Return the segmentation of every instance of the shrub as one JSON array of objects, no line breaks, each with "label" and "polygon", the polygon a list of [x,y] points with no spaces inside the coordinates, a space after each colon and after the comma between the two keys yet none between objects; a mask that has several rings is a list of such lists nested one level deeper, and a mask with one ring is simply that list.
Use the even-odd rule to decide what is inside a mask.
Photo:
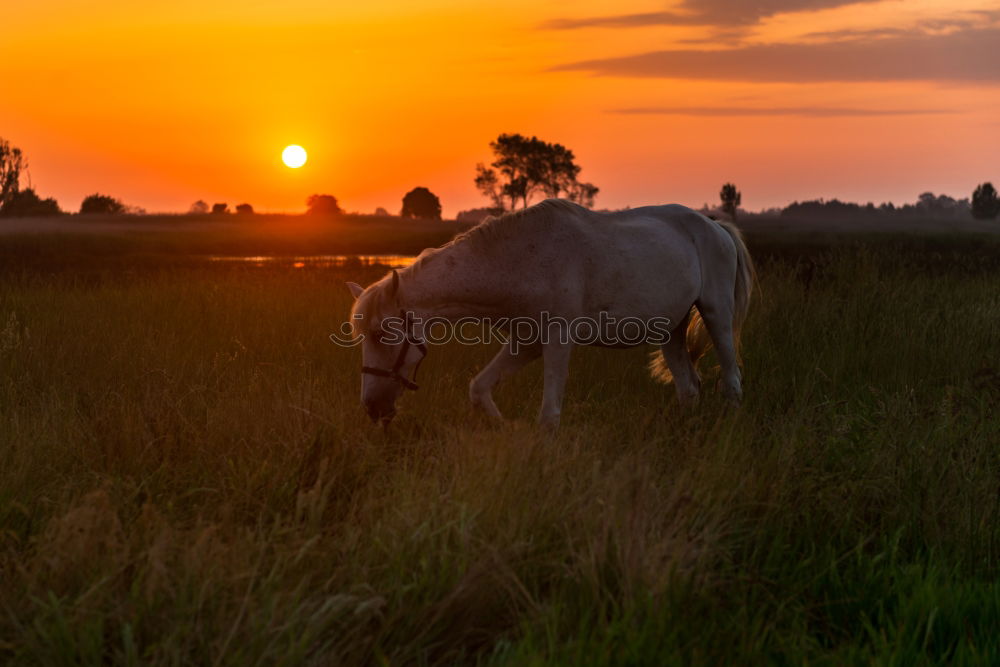
[{"label": "shrub", "polygon": [[110,196],[98,194],[94,194],[85,198],[81,205],[80,214],[85,215],[119,215],[126,212],[126,207],[121,201]]}]

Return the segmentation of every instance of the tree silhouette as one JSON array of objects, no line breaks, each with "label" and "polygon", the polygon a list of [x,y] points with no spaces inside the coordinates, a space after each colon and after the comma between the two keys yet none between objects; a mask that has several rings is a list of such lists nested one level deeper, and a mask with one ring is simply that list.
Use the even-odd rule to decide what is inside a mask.
[{"label": "tree silhouette", "polygon": [[737,211],[741,201],[741,194],[737,189],[735,185],[731,183],[727,183],[722,186],[720,193],[720,197],[722,205],[722,210],[729,216],[731,220],[735,222],[737,218]]},{"label": "tree silhouette", "polygon": [[202,200],[198,200],[192,204],[189,210],[189,214],[194,215],[204,215],[209,213],[209,206],[206,202]]},{"label": "tree silhouette", "polygon": [[31,187],[17,192],[13,196],[0,210],[0,216],[9,217],[35,217],[54,216],[63,214],[54,198],[41,199]]},{"label": "tree silhouette", "polygon": [[591,205],[599,189],[590,183],[581,183],[577,180],[581,168],[576,164],[574,153],[560,144],[545,142],[533,136],[529,138],[519,134],[502,134],[490,144],[495,159],[489,167],[477,163],[475,182],[477,189],[490,199],[494,208],[501,210],[513,210],[520,203],[525,209],[536,194],[552,197],[565,196],[586,205]]},{"label": "tree silhouette", "polygon": [[374,210],[374,215],[378,217],[390,217],[391,214],[383,207],[376,207],[375,212]]},{"label": "tree silhouette", "polygon": [[977,187],[972,196],[971,212],[973,216],[979,219],[995,219],[1000,211],[1000,201],[996,190],[991,182],[985,182]]},{"label": "tree silhouette", "polygon": [[87,215],[117,215],[125,213],[125,206],[121,201],[110,196],[98,194],[94,194],[85,198],[81,205],[80,214]]},{"label": "tree silhouette", "polygon": [[253,207],[248,203],[243,203],[236,206],[236,213],[240,215],[253,215],[254,211]]},{"label": "tree silhouette", "polygon": [[0,138],[0,210],[5,209],[10,203],[19,190],[20,174],[27,169],[27,162],[21,150],[10,145],[8,141]]},{"label": "tree silhouette", "polygon": [[441,219],[442,208],[439,198],[428,189],[424,187],[416,187],[405,195],[402,202],[402,209],[401,216],[407,218],[420,218],[437,220]]},{"label": "tree silhouette", "polygon": [[335,196],[324,194],[313,194],[307,200],[307,214],[312,215],[341,215],[343,212],[339,206],[338,201]]},{"label": "tree silhouette", "polygon": [[498,212],[503,212],[505,209],[503,189],[496,171],[492,168],[488,168],[480,162],[476,166],[476,176],[474,180],[476,187],[482,194],[490,199],[491,203],[490,208]]},{"label": "tree silhouette", "polygon": [[214,215],[224,215],[229,212],[228,203],[216,203],[212,205],[211,214]]},{"label": "tree silhouette", "polygon": [[590,183],[584,183],[574,182],[568,187],[566,195],[568,199],[585,207],[589,208],[593,207],[596,196],[599,191],[599,188]]}]

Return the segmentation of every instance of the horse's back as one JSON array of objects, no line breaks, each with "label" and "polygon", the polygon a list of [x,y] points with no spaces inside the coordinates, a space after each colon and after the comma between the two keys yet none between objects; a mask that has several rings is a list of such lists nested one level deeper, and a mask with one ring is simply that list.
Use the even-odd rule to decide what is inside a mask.
[{"label": "horse's back", "polygon": [[592,220],[595,225],[600,225],[623,238],[635,234],[641,234],[640,230],[645,230],[666,242],[675,245],[683,245],[686,241],[700,245],[703,240],[714,240],[718,238],[719,225],[695,210],[678,204],[649,206],[608,213],[595,213]]},{"label": "horse's back", "polygon": [[702,265],[701,246],[712,245],[718,226],[691,209],[678,205],[645,207],[612,213],[600,213],[581,210],[565,219],[564,234],[576,238],[569,262],[578,263],[584,288],[583,309],[589,311],[617,311],[621,314],[667,315],[680,321],[701,292]]}]

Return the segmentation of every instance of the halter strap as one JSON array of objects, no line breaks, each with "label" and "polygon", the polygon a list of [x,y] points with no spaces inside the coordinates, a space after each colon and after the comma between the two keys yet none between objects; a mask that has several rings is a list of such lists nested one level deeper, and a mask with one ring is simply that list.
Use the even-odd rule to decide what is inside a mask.
[{"label": "halter strap", "polygon": [[412,379],[408,379],[399,372],[405,363],[406,356],[411,346],[416,347],[425,357],[427,353],[426,345],[411,334],[409,327],[409,314],[401,312],[406,328],[406,334],[403,343],[391,370],[386,370],[375,367],[363,366],[362,373],[396,380],[406,389],[416,391],[419,387],[415,381],[419,367],[423,360],[423,356],[417,362],[413,372]]}]

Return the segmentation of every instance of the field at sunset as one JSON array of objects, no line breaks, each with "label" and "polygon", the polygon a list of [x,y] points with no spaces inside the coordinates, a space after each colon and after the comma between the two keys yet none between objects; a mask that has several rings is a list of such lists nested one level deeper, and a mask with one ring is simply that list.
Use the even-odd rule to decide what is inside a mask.
[{"label": "field at sunset", "polygon": [[469,3],[463,0],[41,0],[5,3],[0,13],[0,543],[0,666],[337,665],[1000,665],[1000,213],[1000,0],[512,0]]},{"label": "field at sunset", "polygon": [[[563,428],[555,437],[531,424],[541,388],[538,367],[501,386],[497,400],[513,421],[497,426],[471,413],[466,383],[492,352],[484,347],[433,348],[421,371],[421,390],[405,397],[400,417],[385,431],[371,426],[358,403],[360,354],[327,339],[351,306],[343,280],[369,283],[385,269],[208,261],[210,253],[235,251],[206,233],[185,238],[199,253],[182,257],[161,238],[155,254],[141,237],[102,231],[86,236],[52,232],[1,236],[0,511],[0,657],[11,664],[635,664],[749,662],[989,663],[999,658],[996,560],[1000,539],[997,319],[1000,244],[995,236],[840,237],[816,242],[814,235],[749,236],[761,276],[745,339],[747,395],[741,410],[726,408],[710,390],[698,411],[685,412],[644,372],[645,351],[582,350],[574,359]],[[298,252],[291,237],[243,238],[254,254]],[[442,233],[424,225],[413,244],[383,249],[411,252]],[[329,245],[323,251],[373,251],[371,246]]]}]

